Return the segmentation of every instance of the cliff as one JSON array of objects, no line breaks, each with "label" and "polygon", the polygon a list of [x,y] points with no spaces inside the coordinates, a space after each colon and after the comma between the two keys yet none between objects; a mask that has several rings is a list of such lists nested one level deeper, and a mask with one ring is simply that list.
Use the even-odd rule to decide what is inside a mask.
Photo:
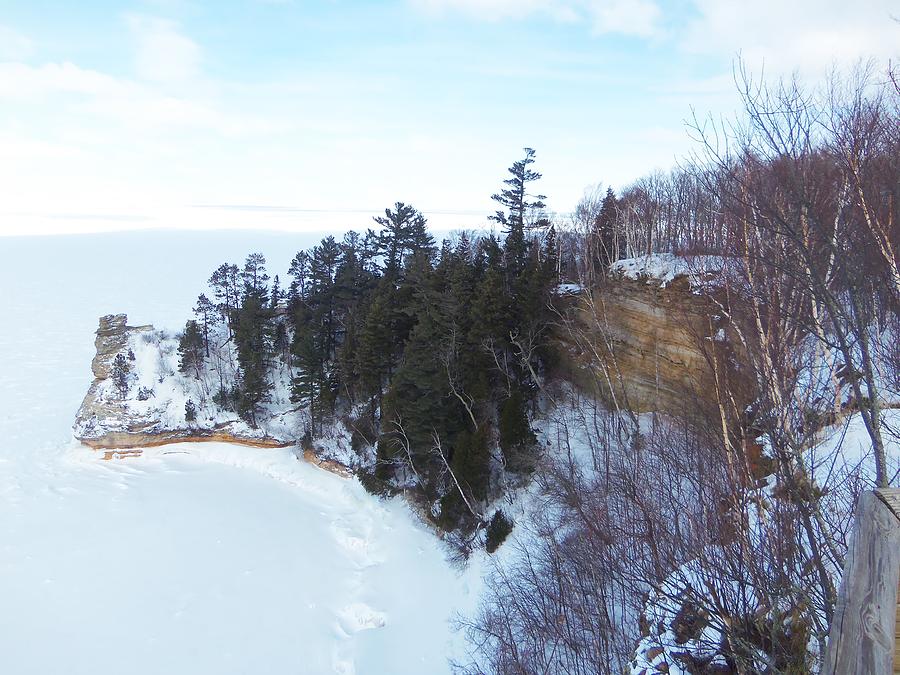
[{"label": "cliff", "polygon": [[[221,441],[264,447],[285,447],[294,444],[296,436],[286,421],[284,410],[274,410],[271,418],[257,428],[252,428],[235,414],[216,410],[214,406],[203,406],[206,397],[203,383],[194,381],[177,371],[177,340],[149,326],[128,326],[126,314],[101,316],[95,340],[96,354],[92,361],[93,381],[76,415],[73,431],[77,439],[95,449],[122,449],[146,447],[176,442]],[[128,365],[127,390],[123,396],[112,381],[113,363],[120,353]],[[196,420],[187,421],[184,404],[190,399],[197,407]]]},{"label": "cliff", "polygon": [[619,261],[608,279],[570,302],[574,328],[561,336],[571,375],[581,386],[599,387],[599,394],[613,406],[627,407],[636,412],[684,412],[687,406],[710,404],[715,401],[715,377],[711,364],[713,357],[731,378],[739,377],[731,349],[728,324],[720,315],[716,288],[706,283],[713,261],[705,259],[699,269],[690,269],[673,256],[651,256],[651,262]]}]

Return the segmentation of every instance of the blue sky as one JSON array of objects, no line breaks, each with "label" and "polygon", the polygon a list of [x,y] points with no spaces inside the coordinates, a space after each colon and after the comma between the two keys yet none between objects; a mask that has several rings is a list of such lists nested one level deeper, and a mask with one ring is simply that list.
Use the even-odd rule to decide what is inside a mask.
[{"label": "blue sky", "polygon": [[815,82],[833,65],[844,67],[861,58],[887,59],[900,57],[900,24],[890,18],[896,4],[885,0],[863,2],[740,0],[403,0],[376,2],[340,0],[180,0],[48,2],[0,0],[0,233],[53,233],[150,227],[316,229],[366,225],[372,215],[398,199],[413,203],[439,227],[478,225],[493,208],[489,198],[525,145],[535,147],[549,207],[563,213],[571,210],[588,185],[603,183],[618,187],[655,168],[667,168],[692,148],[684,124],[692,110],[730,115],[736,108],[731,72],[737,53],[772,76],[795,71]]}]

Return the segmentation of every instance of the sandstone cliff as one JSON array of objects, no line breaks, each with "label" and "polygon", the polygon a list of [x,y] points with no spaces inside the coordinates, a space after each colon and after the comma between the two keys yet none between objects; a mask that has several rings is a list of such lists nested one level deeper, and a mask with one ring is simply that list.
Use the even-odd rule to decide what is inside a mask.
[{"label": "sandstone cliff", "polygon": [[640,412],[654,411],[683,412],[687,407],[711,403],[716,393],[711,358],[726,372],[719,376],[740,377],[735,370],[728,324],[722,319],[715,300],[716,291],[684,267],[648,265],[635,271],[633,265],[618,270],[603,284],[583,293],[570,304],[574,319],[574,330],[562,334],[562,340],[571,359],[569,366],[573,378],[583,386],[595,387],[610,404]]},{"label": "sandstone cliff", "polygon": [[[285,411],[276,411],[266,424],[254,430],[232,413],[226,413],[201,405],[205,396],[202,385],[178,373],[174,338],[158,331],[151,326],[128,326],[126,314],[101,316],[95,340],[96,354],[92,362],[94,379],[77,413],[73,429],[76,438],[91,447],[123,449],[145,447],[181,441],[211,441],[234,442],[263,447],[285,447],[294,444],[295,436],[285,418]],[[120,354],[124,355],[129,365],[129,390],[124,396],[114,387],[111,377],[114,359]],[[198,410],[197,420],[189,422],[185,419],[185,402],[192,396]]]}]

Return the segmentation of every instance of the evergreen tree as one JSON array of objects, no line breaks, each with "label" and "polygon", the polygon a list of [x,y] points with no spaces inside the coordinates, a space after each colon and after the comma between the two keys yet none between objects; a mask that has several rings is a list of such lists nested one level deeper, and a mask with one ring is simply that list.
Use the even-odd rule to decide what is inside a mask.
[{"label": "evergreen tree", "polygon": [[434,240],[427,230],[426,219],[413,206],[398,202],[394,206],[395,210],[385,209],[385,216],[374,218],[375,222],[382,226],[382,230],[377,236],[378,251],[384,259],[384,269],[387,276],[395,278],[399,276],[407,255],[419,252],[433,254]]},{"label": "evergreen tree", "polygon": [[461,432],[454,447],[452,467],[457,478],[464,487],[468,489],[474,499],[478,501],[485,501],[488,496],[490,485],[490,438],[489,427],[485,424],[480,424],[477,430]]},{"label": "evergreen tree", "polygon": [[121,399],[125,399],[129,389],[129,379],[130,367],[126,358],[123,354],[117,354],[113,362],[111,373],[111,377],[113,384]]},{"label": "evergreen tree", "polygon": [[299,403],[307,406],[310,418],[311,426],[310,432],[314,435],[321,426],[321,422],[325,412],[327,401],[324,395],[326,388],[326,380],[321,347],[317,342],[315,332],[308,327],[299,331],[294,340],[292,350],[298,370],[292,381],[292,402]]},{"label": "evergreen tree", "polygon": [[611,188],[607,188],[594,224],[594,232],[596,263],[604,274],[611,264],[618,259],[622,245],[617,234],[618,230],[617,224],[620,202]]},{"label": "evergreen tree", "polygon": [[253,296],[261,306],[265,306],[268,301],[268,282],[269,278],[265,268],[266,261],[262,253],[252,253],[247,258],[243,269],[240,275],[243,286],[243,297]]},{"label": "evergreen tree", "polygon": [[310,257],[310,285],[306,299],[311,312],[310,320],[318,333],[315,340],[320,347],[322,361],[332,358],[337,339],[335,279],[341,254],[340,248],[332,235],[322,240],[320,244],[314,248]]},{"label": "evergreen tree", "polygon": [[295,255],[290,264],[288,272],[292,279],[289,289],[289,299],[291,303],[295,303],[298,298],[306,295],[306,288],[309,277],[309,255],[304,251],[300,251]]},{"label": "evergreen tree", "polygon": [[199,380],[204,357],[204,340],[203,333],[196,320],[188,320],[185,325],[185,329],[179,339],[178,351],[179,355],[179,371],[185,374],[191,373]]},{"label": "evergreen tree", "polygon": [[[507,211],[499,210],[490,218],[503,226],[506,237],[504,245],[505,264],[508,280],[513,281],[524,269],[526,249],[526,239],[525,235],[526,219],[533,212],[540,214],[545,207],[543,195],[532,195],[528,193],[528,184],[542,178],[541,174],[528,167],[534,162],[535,150],[525,147],[525,157],[515,162],[508,170],[511,176],[503,182],[507,187],[500,192],[492,195],[492,199],[504,207]],[[532,225],[537,227],[549,224],[544,216],[539,216],[538,220]]]},{"label": "evergreen tree", "polygon": [[189,398],[185,403],[185,421],[189,423],[196,421],[196,406],[193,401]]},{"label": "evergreen tree", "polygon": [[234,315],[240,303],[240,273],[237,265],[223,263],[214,272],[209,280],[209,284],[215,298],[218,302],[217,306],[228,327],[230,336],[233,327]]},{"label": "evergreen tree", "polygon": [[238,311],[234,334],[241,377],[239,390],[238,413],[255,428],[260,405],[269,398],[269,386],[267,378],[267,371],[273,335],[271,310],[265,305],[265,293],[260,291],[259,287],[250,286],[251,291],[246,294]]},{"label": "evergreen tree", "polygon": [[365,394],[376,396],[380,398],[383,380],[392,369],[392,348],[388,300],[385,293],[376,294],[366,314],[360,334],[355,359],[355,369],[359,376],[360,387]]},{"label": "evergreen tree", "polygon": [[209,358],[209,347],[210,331],[214,326],[218,324],[220,317],[214,304],[209,300],[205,294],[201,293],[193,310],[202,331],[204,352],[206,357]]},{"label": "evergreen tree", "polygon": [[270,296],[270,309],[274,311],[277,309],[278,305],[282,298],[282,292],[280,286],[280,280],[278,275],[276,274],[274,278]]},{"label": "evergreen tree", "polygon": [[501,405],[498,416],[499,443],[508,469],[515,471],[527,471],[533,468],[535,459],[536,438],[530,425],[525,407],[525,399],[519,389],[514,389],[511,394]]}]

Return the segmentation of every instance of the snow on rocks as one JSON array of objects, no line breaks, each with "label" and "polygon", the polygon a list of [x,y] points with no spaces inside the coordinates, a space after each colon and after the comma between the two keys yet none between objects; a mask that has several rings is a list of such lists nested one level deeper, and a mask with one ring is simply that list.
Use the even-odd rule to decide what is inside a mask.
[{"label": "snow on rocks", "polygon": [[615,276],[637,280],[644,280],[650,283],[658,283],[662,288],[680,277],[687,277],[692,283],[705,275],[719,271],[722,267],[722,259],[717,256],[693,256],[687,257],[679,256],[669,253],[658,253],[632,258],[619,260],[610,266],[610,272]]},{"label": "snow on rocks", "polygon": [[[296,437],[298,420],[285,392],[289,387],[281,373],[275,373],[275,394],[257,428],[253,428],[233,412],[223,410],[211,400],[217,385],[217,376],[224,372],[232,374],[236,366],[232,346],[226,342],[213,350],[212,358],[196,376],[180,373],[176,337],[148,326],[132,327],[127,325],[127,315],[119,314],[100,317],[95,345],[97,352],[92,363],[94,379],[76,416],[73,431],[77,439],[94,448],[118,449],[150,446],[179,441],[233,441],[261,447],[282,447],[293,444]],[[124,358],[126,392],[120,391],[113,376],[113,363],[118,355]],[[189,399],[196,407],[196,420],[186,420],[186,405]]]}]

